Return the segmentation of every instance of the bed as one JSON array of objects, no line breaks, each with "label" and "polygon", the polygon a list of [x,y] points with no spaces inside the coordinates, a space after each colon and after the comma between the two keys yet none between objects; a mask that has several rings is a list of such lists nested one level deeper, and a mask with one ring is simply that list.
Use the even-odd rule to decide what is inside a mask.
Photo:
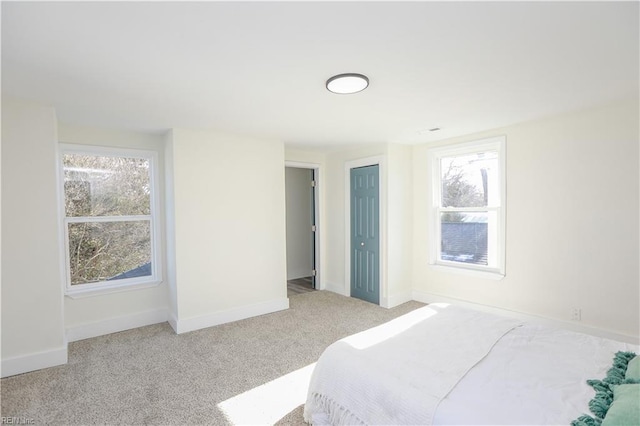
[{"label": "bed", "polygon": [[589,402],[594,396],[594,389],[587,383],[588,379],[604,378],[611,367],[614,354],[619,351],[638,353],[639,346],[560,329],[531,324],[509,318],[444,304],[431,304],[382,325],[335,342],[320,357],[313,372],[304,409],[305,421],[315,424],[460,425],[530,425],[569,424],[580,416],[590,414]]}]

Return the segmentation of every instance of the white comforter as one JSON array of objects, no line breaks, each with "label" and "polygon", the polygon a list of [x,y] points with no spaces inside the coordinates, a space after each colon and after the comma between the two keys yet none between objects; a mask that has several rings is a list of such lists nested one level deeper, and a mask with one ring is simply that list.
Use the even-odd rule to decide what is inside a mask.
[{"label": "white comforter", "polygon": [[495,346],[490,354],[467,374],[440,404],[434,419],[434,424],[445,425],[567,425],[582,414],[592,415],[587,404],[595,395],[594,389],[585,382],[589,379],[601,379],[605,377],[607,370],[611,368],[615,351],[628,351],[639,353],[639,346],[575,332],[532,324],[526,324],[506,334]]},{"label": "white comforter", "polygon": [[438,405],[468,371],[484,358],[500,338],[511,330],[520,325],[519,321],[456,307],[429,305],[390,322],[339,341],[330,346],[319,359],[311,379],[307,401],[305,405],[305,420],[314,423],[349,424],[431,424]]}]

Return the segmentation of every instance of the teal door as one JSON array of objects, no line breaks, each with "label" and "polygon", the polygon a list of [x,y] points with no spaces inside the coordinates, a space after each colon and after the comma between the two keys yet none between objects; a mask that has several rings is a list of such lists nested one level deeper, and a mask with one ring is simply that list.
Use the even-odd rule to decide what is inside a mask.
[{"label": "teal door", "polygon": [[379,305],[380,294],[379,259],[379,165],[369,166],[351,169],[350,184],[351,260],[351,296]]}]

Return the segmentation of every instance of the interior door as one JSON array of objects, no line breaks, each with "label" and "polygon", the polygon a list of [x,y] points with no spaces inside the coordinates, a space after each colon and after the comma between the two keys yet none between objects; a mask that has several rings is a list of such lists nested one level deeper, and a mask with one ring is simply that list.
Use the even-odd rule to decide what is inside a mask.
[{"label": "interior door", "polygon": [[351,296],[374,303],[379,304],[380,295],[379,258],[379,165],[373,165],[351,169],[350,181],[351,249]]}]

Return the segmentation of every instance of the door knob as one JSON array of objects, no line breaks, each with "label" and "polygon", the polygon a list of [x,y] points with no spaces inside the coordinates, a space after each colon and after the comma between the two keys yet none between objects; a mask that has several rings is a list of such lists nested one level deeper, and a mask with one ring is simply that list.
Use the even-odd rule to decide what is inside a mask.
[{"label": "door knob", "polygon": [[361,242],[360,245],[363,246],[365,245],[364,242]]}]

